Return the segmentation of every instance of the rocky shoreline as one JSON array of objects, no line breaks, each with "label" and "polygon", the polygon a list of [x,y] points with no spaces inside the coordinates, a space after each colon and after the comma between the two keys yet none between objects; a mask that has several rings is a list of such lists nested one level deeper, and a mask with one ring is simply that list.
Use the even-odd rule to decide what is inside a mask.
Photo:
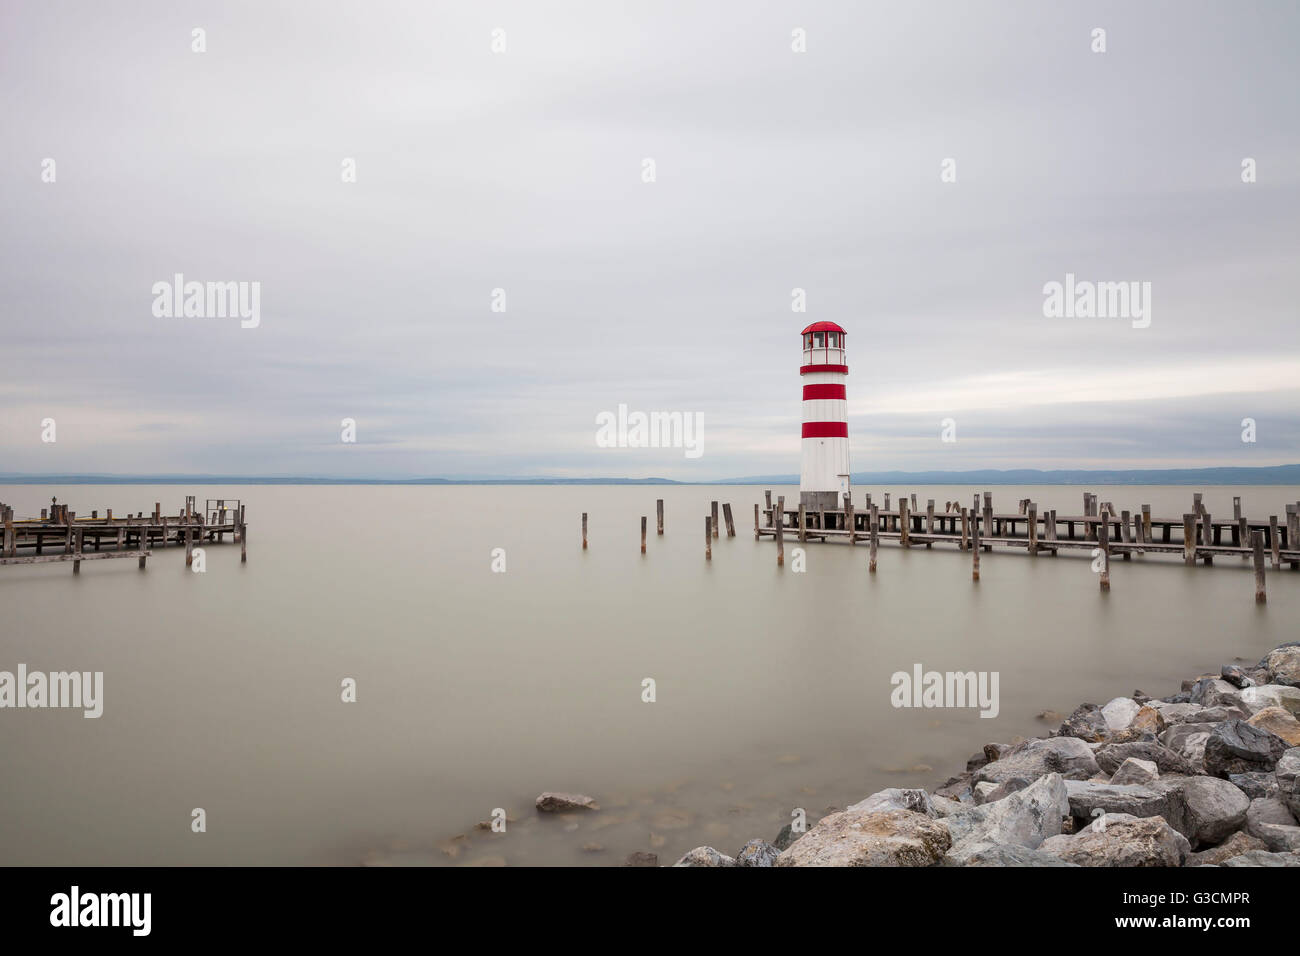
[{"label": "rocky shoreline", "polygon": [[1139,691],[1101,705],[1082,704],[1047,737],[986,745],[968,760],[966,769],[936,790],[889,788],[825,817],[802,833],[787,825],[773,841],[750,840],[732,857],[710,846],[697,847],[678,859],[675,866],[1300,866],[1300,641],[1278,646],[1251,669],[1226,664],[1219,673],[1185,680],[1179,692],[1156,700]]}]

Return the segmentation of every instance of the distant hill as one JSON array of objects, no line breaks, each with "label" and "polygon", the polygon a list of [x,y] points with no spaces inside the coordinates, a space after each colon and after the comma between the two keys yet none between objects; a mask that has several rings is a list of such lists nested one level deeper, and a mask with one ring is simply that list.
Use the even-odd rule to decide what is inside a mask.
[{"label": "distant hill", "polygon": [[[1300,485],[1300,464],[1258,467],[1223,467],[1188,469],[1102,470],[1051,470],[1021,469],[1007,470],[859,472],[851,476],[853,485],[923,484],[1028,485]],[[0,484],[206,484],[233,485],[671,485],[798,484],[798,474],[748,476],[714,481],[684,482],[655,477],[633,478],[492,477],[340,478],[309,476],[172,475],[41,475],[0,473]]]}]

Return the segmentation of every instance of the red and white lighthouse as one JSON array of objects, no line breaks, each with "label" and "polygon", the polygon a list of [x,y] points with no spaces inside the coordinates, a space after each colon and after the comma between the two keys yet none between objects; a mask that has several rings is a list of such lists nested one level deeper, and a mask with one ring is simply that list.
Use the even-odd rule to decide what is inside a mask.
[{"label": "red and white lighthouse", "polygon": [[823,321],[811,324],[802,331],[803,344],[801,374],[803,389],[802,460],[800,486],[800,503],[810,510],[842,508],[843,495],[850,494],[847,416],[845,331],[836,323]]}]

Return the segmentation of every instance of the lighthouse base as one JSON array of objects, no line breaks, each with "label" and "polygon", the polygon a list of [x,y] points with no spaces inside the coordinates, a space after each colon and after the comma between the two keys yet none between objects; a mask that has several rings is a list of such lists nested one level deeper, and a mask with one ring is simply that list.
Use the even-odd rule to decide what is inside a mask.
[{"label": "lighthouse base", "polygon": [[826,491],[820,492],[800,491],[800,503],[807,512],[830,511],[842,508],[838,491]]}]

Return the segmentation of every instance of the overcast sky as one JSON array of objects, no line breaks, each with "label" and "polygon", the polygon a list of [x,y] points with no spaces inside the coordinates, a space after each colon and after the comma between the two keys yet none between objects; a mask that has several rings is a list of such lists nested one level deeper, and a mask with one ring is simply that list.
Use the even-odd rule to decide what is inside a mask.
[{"label": "overcast sky", "polygon": [[[363,476],[588,475],[705,479],[799,471],[800,328],[823,318],[848,329],[852,469],[1101,468],[1276,464],[1300,461],[1300,11],[1296,3],[791,2],[589,3],[6,3],[0,6],[0,472],[141,472]],[[260,326],[244,329],[237,318],[157,318],[152,287],[178,273],[190,280],[260,282]],[[619,406],[701,414],[705,451],[597,448],[596,415]],[[1151,282],[1151,320],[1044,317],[1044,285],[1069,273],[1085,280]],[[357,443],[340,441],[345,417],[357,420]],[[793,288],[806,289],[807,313],[791,311]],[[942,419],[955,419],[957,442],[940,441]],[[1257,442],[1240,440],[1246,417],[1257,420]],[[344,158],[356,159],[356,183],[341,181]],[[56,419],[56,442],[41,441],[44,418]],[[940,181],[944,159],[955,159],[956,182]],[[1255,159],[1257,182],[1241,182],[1246,157]],[[1092,52],[1096,27],[1105,28],[1106,53]],[[193,52],[193,29],[205,30],[206,53]],[[490,310],[496,288],[506,291],[506,312]],[[793,30],[806,31],[806,53],[792,50]],[[643,159],[654,159],[656,181],[643,183]]]}]

